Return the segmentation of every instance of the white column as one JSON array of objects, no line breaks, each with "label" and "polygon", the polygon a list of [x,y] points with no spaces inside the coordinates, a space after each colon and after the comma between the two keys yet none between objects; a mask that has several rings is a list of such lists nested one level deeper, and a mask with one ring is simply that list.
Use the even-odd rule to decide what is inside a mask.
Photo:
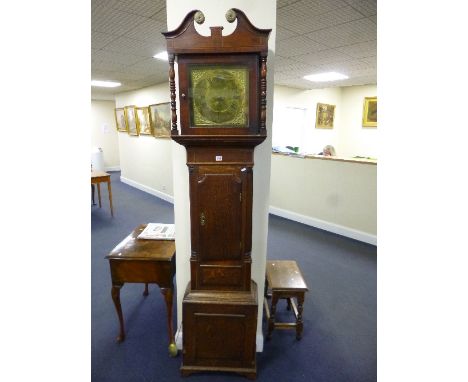
[{"label": "white column", "polygon": [[[272,29],[269,40],[269,50],[267,64],[268,69],[267,80],[267,114],[266,123],[268,138],[260,145],[256,147],[254,156],[253,183],[252,276],[258,287],[257,351],[263,351],[262,319],[263,313],[263,293],[267,246],[270,174],[271,162],[271,131],[273,112],[273,76],[276,29],[276,0],[253,1],[249,0],[233,0],[228,3],[205,0],[172,0],[167,2],[167,20],[168,30],[176,29],[189,11],[197,9],[203,12],[205,16],[205,21],[203,25],[194,24],[201,35],[210,36],[209,26],[224,26],[223,34],[227,35],[233,32],[237,21],[231,24],[226,21],[225,14],[230,8],[237,8],[243,11],[255,27],[263,29]],[[190,278],[190,217],[189,184],[188,170],[186,164],[186,152],[184,147],[172,141],[173,172],[174,178],[174,208],[176,229],[177,269],[176,275],[177,289],[177,314],[178,330],[176,341],[179,348],[181,348],[182,301],[185,290]],[[178,109],[178,122],[181,121]]]}]

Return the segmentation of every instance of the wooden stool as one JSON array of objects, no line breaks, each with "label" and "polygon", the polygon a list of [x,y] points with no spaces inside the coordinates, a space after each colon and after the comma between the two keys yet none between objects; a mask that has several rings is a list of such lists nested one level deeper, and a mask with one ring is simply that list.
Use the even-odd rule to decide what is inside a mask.
[{"label": "wooden stool", "polygon": [[[266,316],[268,323],[267,339],[271,338],[272,333],[275,328],[284,329],[296,329],[296,337],[299,341],[302,336],[303,326],[302,315],[305,292],[309,290],[295,261],[285,260],[274,260],[272,261],[267,261],[266,270],[264,307],[266,312]],[[294,322],[275,322],[276,305],[279,299],[286,299],[288,303],[287,309],[290,310],[292,306],[296,321]],[[271,312],[267,300],[271,295]],[[297,306],[293,299],[297,298]],[[272,294],[267,294],[270,288]]]}]

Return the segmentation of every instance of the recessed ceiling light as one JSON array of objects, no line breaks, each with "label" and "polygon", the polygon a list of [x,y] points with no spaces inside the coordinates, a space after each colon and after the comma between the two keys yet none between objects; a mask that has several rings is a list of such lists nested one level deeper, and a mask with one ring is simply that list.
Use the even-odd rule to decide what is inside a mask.
[{"label": "recessed ceiling light", "polygon": [[304,76],[304,79],[306,79],[313,82],[323,82],[340,80],[344,79],[348,79],[349,77],[343,74],[335,72],[325,72],[327,73],[323,73],[317,74]]},{"label": "recessed ceiling light", "polygon": [[91,86],[104,87],[109,87],[111,88],[121,86],[121,83],[118,82],[108,81],[92,80],[91,82]]},{"label": "recessed ceiling light", "polygon": [[168,55],[167,51],[163,51],[163,52],[158,53],[153,56],[154,58],[166,61],[168,61]]}]

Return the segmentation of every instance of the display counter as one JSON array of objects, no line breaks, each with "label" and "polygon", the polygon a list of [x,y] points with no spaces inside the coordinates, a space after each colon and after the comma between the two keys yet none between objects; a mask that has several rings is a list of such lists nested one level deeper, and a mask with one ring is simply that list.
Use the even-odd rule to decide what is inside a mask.
[{"label": "display counter", "polygon": [[305,155],[301,154],[293,154],[277,152],[272,155],[279,155],[293,157],[297,158],[312,159],[316,159],[336,161],[349,162],[356,163],[373,164],[377,164],[377,159],[368,157],[357,156],[349,158],[348,157],[344,157],[332,156],[334,157],[320,155],[308,154]]}]

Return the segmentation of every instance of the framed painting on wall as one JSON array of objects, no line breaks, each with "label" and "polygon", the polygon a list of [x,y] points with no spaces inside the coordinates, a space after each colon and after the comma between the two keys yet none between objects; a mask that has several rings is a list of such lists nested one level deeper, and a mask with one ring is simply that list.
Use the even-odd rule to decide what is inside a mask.
[{"label": "framed painting on wall", "polygon": [[316,128],[327,129],[333,129],[334,117],[335,105],[324,104],[322,103],[317,103],[316,118]]},{"label": "framed painting on wall", "polygon": [[365,127],[377,127],[377,97],[365,97],[364,101],[363,112],[363,117],[362,126]]},{"label": "framed painting on wall", "polygon": [[116,108],[115,111],[115,118],[117,131],[124,132],[128,131],[127,130],[127,126],[126,121],[124,108]]},{"label": "framed painting on wall", "polygon": [[166,103],[154,104],[149,106],[150,121],[153,131],[154,137],[159,137],[170,138],[171,134],[171,114],[170,103],[168,102]]},{"label": "framed painting on wall", "polygon": [[139,129],[138,120],[136,116],[136,107],[134,106],[125,106],[125,113],[128,130],[127,130],[129,135],[133,135],[138,136],[139,134]]},{"label": "framed painting on wall", "polygon": [[150,123],[149,116],[148,107],[137,107],[136,109],[136,113],[140,134],[141,135],[152,135],[152,128]]}]

